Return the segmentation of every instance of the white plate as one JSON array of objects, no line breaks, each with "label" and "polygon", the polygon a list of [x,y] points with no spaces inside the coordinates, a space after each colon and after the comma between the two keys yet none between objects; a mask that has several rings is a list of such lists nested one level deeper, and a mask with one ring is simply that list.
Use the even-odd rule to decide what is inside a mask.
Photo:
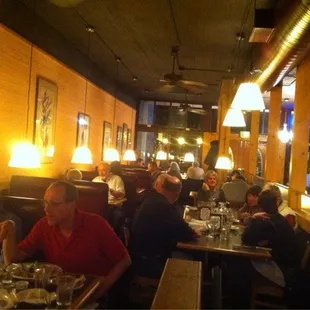
[{"label": "white plate", "polygon": [[62,272],[62,270],[59,266],[51,264],[45,263],[35,263],[37,264],[29,263],[19,263],[17,268],[11,271],[11,273],[13,278],[22,280],[33,281],[34,279],[34,273],[29,271],[28,270],[33,266],[35,266],[35,268],[44,268],[45,266],[52,269],[51,273],[51,277],[55,276],[60,273]]},{"label": "white plate", "polygon": [[28,289],[26,290],[20,291],[17,295],[19,301],[22,302],[35,305],[42,304],[46,304],[46,300],[48,299],[53,302],[56,298],[56,293],[50,293],[48,292],[44,289]]}]

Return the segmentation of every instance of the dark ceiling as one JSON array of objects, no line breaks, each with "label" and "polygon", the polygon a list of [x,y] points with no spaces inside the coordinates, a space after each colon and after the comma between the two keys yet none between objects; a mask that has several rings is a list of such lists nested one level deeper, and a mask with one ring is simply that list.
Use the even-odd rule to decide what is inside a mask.
[{"label": "dark ceiling", "polygon": [[[220,70],[219,72],[192,70],[181,71],[184,79],[202,82],[210,85],[202,95],[189,94],[188,101],[206,104],[216,104],[219,94],[221,78],[226,77],[233,77],[248,73],[251,67],[251,57],[254,45],[247,42],[253,24],[254,4],[264,6],[275,5],[275,0],[260,1],[248,0],[119,0],[72,0],[79,3],[70,7],[60,7],[50,2],[67,3],[71,0],[41,0],[36,1],[35,14],[59,32],[77,49],[87,56],[88,34],[85,30],[86,25],[94,26],[95,33],[91,34],[89,56],[92,62],[111,79],[116,79],[116,56],[121,58],[117,80],[118,84],[130,91],[132,95],[139,99],[151,99],[175,101],[185,101],[185,91],[178,89],[170,93],[158,91],[164,83],[160,82],[165,73],[172,72],[171,46],[179,45],[179,61],[182,66],[200,69]],[[22,0],[29,8],[33,8],[34,0]],[[241,41],[236,40],[236,35],[241,32],[245,39]],[[137,82],[132,81],[134,76],[138,78]],[[234,68],[230,73],[228,68]]]}]

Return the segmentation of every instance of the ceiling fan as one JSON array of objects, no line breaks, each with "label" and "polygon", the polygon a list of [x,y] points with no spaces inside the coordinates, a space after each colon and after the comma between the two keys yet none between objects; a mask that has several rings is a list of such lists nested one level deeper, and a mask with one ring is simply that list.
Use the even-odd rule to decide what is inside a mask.
[{"label": "ceiling fan", "polygon": [[173,59],[172,73],[168,73],[163,76],[165,77],[159,81],[165,83],[165,85],[158,90],[161,91],[170,91],[175,89],[176,88],[182,89],[192,93],[199,94],[204,93],[208,85],[201,82],[194,81],[184,80],[181,73],[176,73],[175,70],[179,50],[179,46],[174,46],[171,51],[171,55]]},{"label": "ceiling fan", "polygon": [[203,109],[199,108],[196,108],[191,105],[192,104],[187,103],[182,103],[181,105],[180,103],[179,111],[182,112],[189,112],[201,115],[206,115],[207,113],[208,112]]}]

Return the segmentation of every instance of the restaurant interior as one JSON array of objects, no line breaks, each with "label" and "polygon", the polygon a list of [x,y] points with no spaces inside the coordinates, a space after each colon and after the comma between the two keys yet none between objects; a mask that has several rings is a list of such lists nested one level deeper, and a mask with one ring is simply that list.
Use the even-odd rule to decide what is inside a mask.
[{"label": "restaurant interior", "polygon": [[[247,200],[225,199],[225,208],[217,196],[216,205],[199,204],[199,193],[205,185],[209,170],[216,170],[216,188],[231,181],[231,172],[237,170],[248,188],[275,185],[294,218],[293,228],[301,249],[295,286],[283,286],[252,277],[246,307],[270,309],[309,308],[310,258],[310,150],[309,146],[310,98],[310,2],[306,0],[101,0],[1,0],[0,5],[0,151],[0,212],[12,212],[21,218],[24,237],[44,215],[42,200],[46,189],[55,181],[66,178],[67,172],[75,168],[81,172],[81,179],[72,181],[79,193],[78,209],[108,218],[112,208],[122,208],[123,220],[115,232],[128,248],[132,224],[160,174],[168,173],[176,162],[178,179],[182,186],[175,204],[181,216],[193,229],[207,227],[210,239],[204,231],[197,241],[177,241],[176,248],[181,254],[169,257],[161,276],[156,278],[131,274],[129,283],[123,291],[124,302],[120,308],[185,309],[214,308],[218,309],[244,307],[243,300],[237,300],[230,286],[236,276],[227,266],[240,266],[244,260],[273,261],[272,248],[242,245],[242,232],[248,228],[238,212]],[[120,163],[126,196],[115,202],[109,198],[109,188],[106,184],[91,182],[98,174],[97,167],[102,162],[112,163],[116,161]],[[99,285],[95,278],[86,278],[88,287],[76,295],[70,309],[84,308]],[[189,169],[201,166],[206,174],[199,181],[188,176]],[[202,207],[211,211],[208,219],[202,218]],[[156,163],[157,178],[149,168],[149,163]],[[220,214],[218,223],[212,223],[212,214]],[[223,219],[231,224],[227,237]],[[222,232],[216,238],[213,230],[218,226]],[[0,288],[0,307],[3,293]]]}]

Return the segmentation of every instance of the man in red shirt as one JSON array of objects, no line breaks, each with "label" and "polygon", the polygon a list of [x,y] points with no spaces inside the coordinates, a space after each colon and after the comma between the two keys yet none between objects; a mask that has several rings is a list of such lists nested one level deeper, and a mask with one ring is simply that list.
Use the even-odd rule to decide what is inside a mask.
[{"label": "man in red shirt", "polygon": [[100,276],[104,276],[101,287],[98,291],[98,297],[103,295],[120,277],[131,264],[130,258],[126,249],[106,221],[106,220],[97,215],[82,212],[76,209],[76,202],[78,199],[78,192],[74,185],[65,181],[56,181],[46,191],[44,197],[44,209],[46,216],[37,222],[29,234],[17,245],[15,234],[15,226],[13,221],[7,221],[0,223],[0,242],[3,241],[3,251],[5,263],[20,262],[33,255],[38,252],[43,252],[46,261],[60,266],[67,272]]}]

